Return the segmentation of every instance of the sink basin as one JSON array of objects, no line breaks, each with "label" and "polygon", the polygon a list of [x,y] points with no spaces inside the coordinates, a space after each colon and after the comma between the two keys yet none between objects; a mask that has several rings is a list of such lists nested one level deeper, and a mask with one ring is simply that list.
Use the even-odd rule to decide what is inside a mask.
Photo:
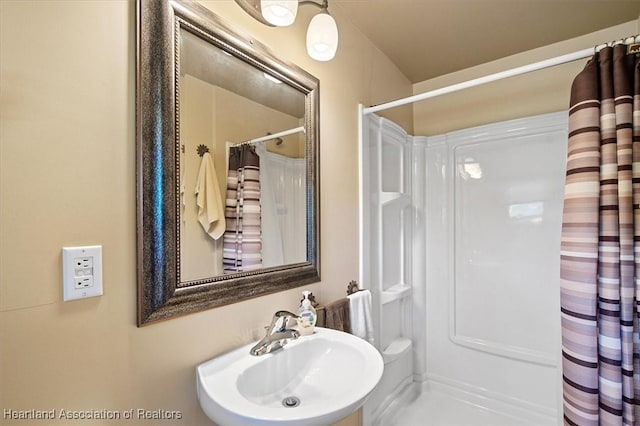
[{"label": "sink basin", "polygon": [[316,327],[314,334],[289,341],[284,348],[275,352],[259,356],[249,355],[252,343],[205,362],[196,368],[198,399],[203,410],[208,417],[221,426],[234,425],[327,425],[336,422],[359,408],[380,380],[383,372],[383,360],[378,351],[367,342],[353,335],[330,329]]}]

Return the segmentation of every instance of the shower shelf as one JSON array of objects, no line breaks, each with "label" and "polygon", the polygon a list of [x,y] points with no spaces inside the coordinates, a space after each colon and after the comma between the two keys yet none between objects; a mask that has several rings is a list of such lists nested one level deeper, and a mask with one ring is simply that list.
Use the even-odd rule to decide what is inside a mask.
[{"label": "shower shelf", "polygon": [[404,194],[400,192],[380,192],[380,204],[382,205],[387,204],[396,200],[404,199],[408,201],[409,200],[408,195]]},{"label": "shower shelf", "polygon": [[411,295],[411,287],[406,284],[399,284],[381,291],[381,302],[383,305],[394,301]]},{"label": "shower shelf", "polygon": [[403,356],[406,352],[411,350],[412,346],[412,342],[410,339],[403,337],[398,337],[387,346],[382,352],[383,359],[385,363],[391,362]]}]

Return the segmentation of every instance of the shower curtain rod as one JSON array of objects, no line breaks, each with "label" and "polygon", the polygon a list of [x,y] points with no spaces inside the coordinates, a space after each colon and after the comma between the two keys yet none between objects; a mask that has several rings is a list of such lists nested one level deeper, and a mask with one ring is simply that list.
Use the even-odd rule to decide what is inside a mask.
[{"label": "shower curtain rod", "polygon": [[593,55],[596,48],[592,47],[572,53],[541,61],[531,64],[496,73],[452,85],[442,88],[429,91],[419,94],[400,99],[369,107],[363,108],[363,114],[368,114],[424,100],[446,94],[477,86],[510,77],[527,73],[586,58]]},{"label": "shower curtain rod", "polygon": [[245,144],[251,144],[258,143],[270,140],[289,135],[294,134],[301,132],[306,133],[305,126],[301,126],[276,133],[267,135],[265,136],[252,139],[239,143],[231,145],[232,147],[239,146]]},{"label": "shower curtain rod", "polygon": [[492,82],[514,76],[523,74],[590,57],[600,48],[621,43],[626,44],[638,43],[639,36],[635,35],[619,40],[548,59],[527,65],[496,73],[452,85],[442,88],[429,91],[419,94],[362,109],[363,116],[364,115],[412,103],[469,88]]}]

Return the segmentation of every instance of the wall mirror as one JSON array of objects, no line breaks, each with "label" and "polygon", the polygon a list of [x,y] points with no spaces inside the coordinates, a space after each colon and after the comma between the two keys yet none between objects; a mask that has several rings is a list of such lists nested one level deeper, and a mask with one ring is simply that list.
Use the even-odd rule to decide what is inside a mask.
[{"label": "wall mirror", "polygon": [[137,92],[136,100],[137,192],[138,326],[319,281],[319,184],[318,175],[319,81],[299,67],[281,60],[267,48],[247,35],[232,29],[207,8],[193,1],[176,0],[140,1],[137,5]]}]

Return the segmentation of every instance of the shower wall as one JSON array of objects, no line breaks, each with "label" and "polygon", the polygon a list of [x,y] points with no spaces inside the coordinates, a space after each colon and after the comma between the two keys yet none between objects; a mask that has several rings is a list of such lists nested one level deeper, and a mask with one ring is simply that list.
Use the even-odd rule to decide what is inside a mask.
[{"label": "shower wall", "polygon": [[424,335],[426,342],[426,380],[434,385],[471,393],[530,412],[545,424],[553,424],[559,415],[560,379],[559,241],[560,237],[567,134],[567,115],[563,112],[493,124],[430,138],[413,149],[425,151],[426,169],[425,201],[426,235],[426,309]]},{"label": "shower wall", "polygon": [[[418,391],[439,391],[468,402],[521,420],[523,424],[553,425],[559,423],[561,385],[560,358],[559,255],[567,134],[567,113],[562,112],[497,123],[432,137],[413,137],[393,123],[370,114],[363,119],[362,179],[363,207],[362,281],[372,290],[379,349],[387,356],[394,342],[407,341],[413,357],[400,363],[412,367],[412,385],[407,385],[408,371],[396,371],[392,362],[386,363],[383,382],[364,409],[365,424],[383,424],[402,398],[410,401]],[[389,294],[402,294],[400,309],[392,309]],[[394,214],[396,204],[402,214]]]}]

